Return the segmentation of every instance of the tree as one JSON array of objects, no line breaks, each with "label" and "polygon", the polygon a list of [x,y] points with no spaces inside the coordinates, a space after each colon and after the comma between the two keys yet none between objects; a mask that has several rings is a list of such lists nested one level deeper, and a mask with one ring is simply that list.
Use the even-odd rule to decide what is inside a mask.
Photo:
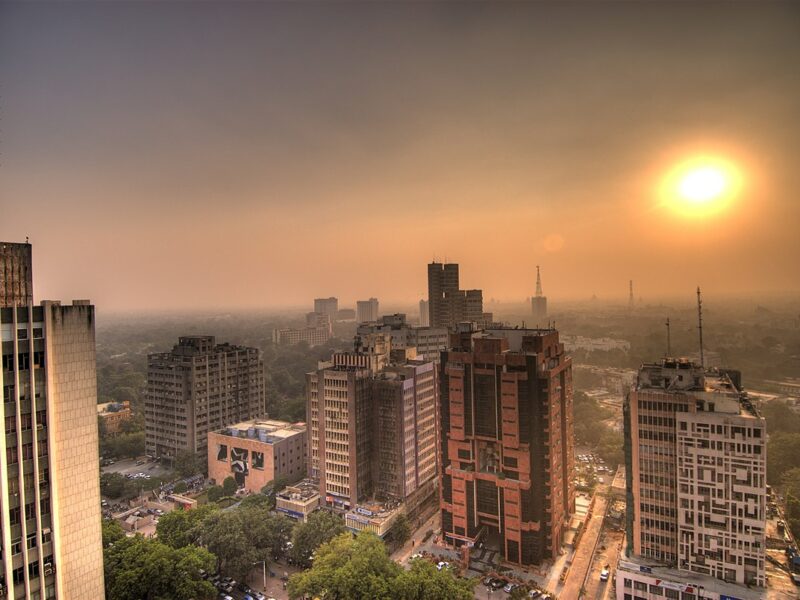
[{"label": "tree", "polygon": [[185,481],[181,480],[174,485],[173,489],[174,493],[179,494],[181,494],[187,491],[188,487]]},{"label": "tree", "polygon": [[222,487],[224,496],[233,496],[239,487],[235,480],[233,476],[227,476],[223,482]]},{"label": "tree", "polygon": [[189,477],[204,472],[204,466],[197,454],[188,450],[181,450],[176,455],[174,463],[175,470],[183,477]]},{"label": "tree", "polygon": [[125,532],[119,523],[112,519],[102,519],[102,540],[103,548],[107,548],[116,542],[126,537]]},{"label": "tree", "polygon": [[396,598],[392,584],[400,574],[401,568],[389,558],[384,543],[372,533],[362,532],[354,539],[349,533],[341,534],[318,548],[313,567],[290,578],[288,587],[290,599],[302,596],[320,597],[336,599],[351,599],[392,600]]},{"label": "tree", "polygon": [[270,499],[266,496],[262,494],[253,494],[244,498],[240,503],[240,507],[244,508],[254,507],[265,508],[270,511],[275,506],[270,503]]},{"label": "tree", "polygon": [[251,570],[252,566],[259,558],[259,554],[249,538],[246,530],[249,525],[244,523],[238,510],[231,511],[218,511],[212,514],[203,523],[199,533],[198,541],[217,557],[217,564],[218,570],[227,574],[238,580],[243,578]]},{"label": "tree", "polygon": [[108,600],[213,600],[217,593],[212,585],[200,577],[200,570],[211,571],[214,565],[214,556],[205,549],[193,546],[177,549],[172,548],[154,539],[149,539],[138,535],[119,540],[104,550],[104,563],[106,594]]},{"label": "tree", "polygon": [[475,580],[458,578],[448,569],[437,570],[431,562],[424,560],[414,560],[409,571],[402,571],[393,584],[394,598],[401,600],[472,600],[474,596],[474,590]]},{"label": "tree", "polygon": [[800,433],[800,416],[792,410],[786,402],[776,400],[765,402],[761,410],[761,412],[767,423],[767,429],[771,435],[778,433]]},{"label": "tree", "polygon": [[216,502],[221,499],[225,495],[222,486],[213,486],[208,490],[207,497],[210,502]]},{"label": "tree", "polygon": [[189,510],[175,510],[161,516],[156,528],[158,540],[176,549],[196,543],[200,536],[202,525],[207,518],[220,509],[214,504],[206,504],[195,509]]},{"label": "tree", "polygon": [[135,484],[119,473],[102,473],[100,476],[100,484],[101,494],[109,498],[116,499],[120,498],[129,499],[137,495],[138,490]]},{"label": "tree", "polygon": [[261,493],[269,498],[272,506],[274,507],[276,503],[276,494],[285,488],[288,483],[288,479],[283,475],[278,475],[271,481],[261,488]]},{"label": "tree", "polygon": [[771,435],[768,442],[767,457],[767,476],[768,482],[774,485],[779,485],[787,472],[798,465],[798,461],[797,457],[800,456],[800,433],[777,433]]},{"label": "tree", "polygon": [[322,544],[347,531],[343,521],[339,516],[324,510],[317,510],[310,515],[307,522],[299,524],[295,527],[292,538],[292,547],[290,555],[294,562],[303,567],[311,567],[311,557],[314,551]]},{"label": "tree", "polygon": [[391,528],[390,533],[393,541],[399,545],[403,545],[410,539],[412,532],[410,523],[406,514],[402,513],[397,518]]},{"label": "tree", "polygon": [[355,539],[348,533],[339,535],[318,548],[313,567],[291,577],[288,586],[290,598],[306,596],[334,599],[417,600],[472,600],[474,581],[459,579],[448,569],[438,571],[429,561],[415,560],[408,572],[391,560],[381,539],[369,532],[361,532]]}]

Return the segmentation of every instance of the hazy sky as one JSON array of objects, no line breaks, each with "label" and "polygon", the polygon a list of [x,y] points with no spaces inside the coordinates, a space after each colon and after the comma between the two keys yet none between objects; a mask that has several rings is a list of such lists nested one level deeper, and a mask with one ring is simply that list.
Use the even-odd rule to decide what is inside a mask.
[{"label": "hazy sky", "polygon": [[[338,295],[344,303],[371,295],[387,301],[412,301],[425,295],[426,263],[435,257],[461,263],[462,287],[483,287],[485,298],[520,299],[533,293],[536,263],[542,265],[545,291],[552,299],[625,295],[632,277],[641,296],[688,293],[699,283],[709,295],[800,290],[800,5],[737,2],[501,4],[115,2],[5,3],[0,7],[0,240],[33,242],[37,298],[90,298],[106,310],[309,305],[314,296]],[[688,219],[659,204],[658,187],[673,165],[695,155],[722,156],[742,172],[742,189],[730,209],[712,219]]]}]

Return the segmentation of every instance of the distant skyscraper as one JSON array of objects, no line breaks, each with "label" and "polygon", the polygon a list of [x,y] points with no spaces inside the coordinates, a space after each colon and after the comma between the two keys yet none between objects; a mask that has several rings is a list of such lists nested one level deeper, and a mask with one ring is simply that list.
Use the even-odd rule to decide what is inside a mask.
[{"label": "distant skyscraper", "polygon": [[152,456],[173,460],[183,450],[206,453],[208,433],[247,420],[265,416],[266,412],[263,360],[259,349],[227,344],[216,344],[213,336],[183,336],[170,352],[150,354],[148,358],[148,373],[145,403],[146,452]]},{"label": "distant skyscraper", "polygon": [[440,352],[446,349],[449,343],[449,330],[444,327],[437,328],[427,327],[412,327],[407,323],[405,314],[383,315],[376,323],[363,323],[359,325],[357,331],[359,335],[365,336],[369,334],[385,333],[391,336],[392,350],[402,350],[414,348],[419,356],[428,360],[438,362]]},{"label": "distant skyscraper", "polygon": [[535,295],[531,300],[533,320],[537,326],[542,326],[546,325],[547,313],[547,298],[543,294],[539,266],[537,266],[536,290]]},{"label": "distant skyscraper", "polygon": [[318,298],[314,300],[314,312],[327,314],[332,322],[336,321],[338,310],[338,299],[334,297],[327,298]]},{"label": "distant skyscraper", "polygon": [[617,576],[617,590],[665,588],[687,590],[666,585],[671,581],[705,590],[704,598],[751,597],[743,587],[733,590],[729,584],[765,586],[766,476],[766,424],[741,389],[738,372],[704,368],[685,359],[668,358],[656,363],[642,365],[635,388],[629,393],[624,406],[627,474],[627,556],[643,561],[651,568],[649,576],[636,563],[622,564]]},{"label": "distant skyscraper", "polygon": [[633,280],[629,280],[629,299],[628,306],[629,310],[634,310],[635,306],[634,293],[633,284]]},{"label": "distant skyscraper", "polygon": [[420,300],[419,305],[419,325],[422,327],[429,327],[430,323],[429,302],[425,300]]},{"label": "distant skyscraper", "polygon": [[378,298],[370,298],[369,300],[361,301],[357,301],[356,313],[356,319],[358,323],[370,322],[374,322],[378,320],[379,306]]},{"label": "distant skyscraper", "polygon": [[571,359],[564,355],[557,331],[533,329],[489,329],[479,332],[464,331],[453,335],[454,348],[443,353],[440,366],[439,441],[442,530],[445,540],[456,546],[481,542],[491,547],[498,547],[506,561],[524,565],[538,564],[558,556],[570,516],[574,512],[572,394]]},{"label": "distant skyscraper", "polygon": [[459,290],[459,264],[445,264],[433,262],[428,265],[429,321],[431,327],[447,327],[454,328],[459,322],[469,322],[482,323],[484,320],[482,290]]},{"label": "distant skyscraper", "polygon": [[2,532],[2,571],[0,575],[0,595],[11,598],[35,598],[40,599],[104,598],[104,583],[100,505],[94,310],[88,301],[75,300],[70,307],[50,300],[33,307],[31,245],[0,243],[0,330],[2,334],[2,366],[0,380],[4,400],[0,414],[5,426],[0,458],[3,483],[0,487],[0,528]]}]

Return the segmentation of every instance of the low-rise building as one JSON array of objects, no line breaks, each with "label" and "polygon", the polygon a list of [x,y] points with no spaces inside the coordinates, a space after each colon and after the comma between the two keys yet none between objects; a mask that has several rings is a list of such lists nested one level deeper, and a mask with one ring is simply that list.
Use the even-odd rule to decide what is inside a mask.
[{"label": "low-rise building", "polygon": [[307,445],[307,433],[305,423],[291,423],[273,420],[263,420],[253,419],[208,434],[208,462],[209,478],[220,484],[229,476],[233,476],[240,486],[251,492],[259,492],[267,484],[279,476],[283,476],[289,481],[296,481],[304,476],[306,469]]},{"label": "low-rise building", "polygon": [[132,413],[129,400],[120,403],[116,402],[110,402],[97,405],[97,410],[98,416],[103,425],[104,430],[106,434],[115,435],[121,432],[122,424],[132,419]]},{"label": "low-rise building", "polygon": [[319,486],[318,482],[311,479],[303,479],[301,481],[286,487],[276,495],[276,510],[282,512],[292,518],[303,522],[307,522],[309,515],[319,508],[320,504]]},{"label": "low-rise building", "polygon": [[354,532],[369,531],[384,539],[400,515],[404,513],[404,509],[401,503],[395,501],[390,503],[370,502],[360,503],[345,514],[345,523],[347,528]]}]

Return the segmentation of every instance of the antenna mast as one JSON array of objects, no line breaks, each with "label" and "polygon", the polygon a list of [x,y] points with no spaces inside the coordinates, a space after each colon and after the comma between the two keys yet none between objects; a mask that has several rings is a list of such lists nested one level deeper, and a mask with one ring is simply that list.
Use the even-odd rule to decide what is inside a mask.
[{"label": "antenna mast", "polygon": [[699,341],[700,345],[700,357],[701,367],[705,368],[704,367],[703,333],[702,322],[702,307],[701,290],[699,286],[697,288],[697,296],[698,318]]},{"label": "antenna mast", "polygon": [[670,323],[670,319],[667,317],[665,325],[666,325],[667,335],[667,357],[671,357],[671,338]]},{"label": "antenna mast", "polygon": [[536,292],[535,293],[536,297],[542,297],[543,295],[540,274],[540,268],[537,264]]}]

